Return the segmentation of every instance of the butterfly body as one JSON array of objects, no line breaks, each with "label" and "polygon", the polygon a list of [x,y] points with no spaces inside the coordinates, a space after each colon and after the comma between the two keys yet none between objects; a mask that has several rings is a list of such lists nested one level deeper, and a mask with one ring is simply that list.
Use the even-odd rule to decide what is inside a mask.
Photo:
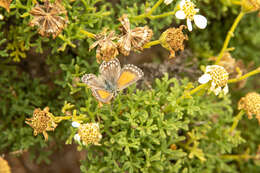
[{"label": "butterfly body", "polygon": [[117,92],[122,90],[126,88],[130,85],[134,83],[143,77],[143,73],[142,70],[135,66],[130,64],[126,65],[121,69],[120,63],[118,59],[114,57],[114,59],[108,62],[104,61],[99,68],[100,74],[98,77],[96,75],[92,74],[85,74],[82,78],[81,80],[90,87],[94,96],[98,100],[104,103],[108,103],[114,96],[116,96]]}]

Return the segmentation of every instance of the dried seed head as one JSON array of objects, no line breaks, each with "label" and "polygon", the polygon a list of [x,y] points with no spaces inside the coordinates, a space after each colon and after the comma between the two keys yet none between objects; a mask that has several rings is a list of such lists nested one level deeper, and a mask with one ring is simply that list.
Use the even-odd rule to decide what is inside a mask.
[{"label": "dried seed head", "polygon": [[34,17],[32,21],[30,22],[30,26],[38,26],[38,32],[43,36],[48,37],[52,34],[53,39],[60,34],[65,27],[67,22],[68,22],[67,16],[67,12],[60,2],[60,0],[56,0],[55,3],[50,3],[49,0],[45,0],[47,1],[44,1],[44,5],[37,4],[30,12]]},{"label": "dried seed head", "polygon": [[102,136],[100,132],[99,126],[98,123],[89,123],[81,125],[80,125],[78,130],[78,134],[80,138],[83,142],[84,145],[92,144],[96,145],[100,145],[99,142],[101,140]]},{"label": "dried seed head", "polygon": [[241,109],[245,110],[247,114],[249,119],[251,119],[253,114],[255,114],[255,115],[258,120],[258,121],[260,125],[260,94],[259,94],[255,92],[251,92],[249,93],[244,97],[242,97],[238,103],[238,109],[241,110]]},{"label": "dried seed head", "polygon": [[96,53],[96,57],[98,62],[103,61],[101,60],[108,61],[109,61],[116,57],[119,53],[117,48],[117,44],[112,41],[118,38],[117,37],[116,35],[115,37],[115,33],[116,32],[112,31],[108,34],[107,33],[107,29],[104,30],[104,31],[99,34],[96,35],[96,39],[97,41],[93,43],[90,47],[90,50],[97,46]]},{"label": "dried seed head", "polygon": [[26,123],[31,126],[34,130],[34,134],[35,136],[41,133],[43,133],[44,137],[46,141],[48,140],[48,136],[46,131],[54,131],[57,125],[54,121],[53,114],[49,112],[49,108],[47,107],[43,109],[45,110],[37,109],[35,109],[33,115],[33,117],[31,118],[25,119],[27,120]]},{"label": "dried seed head", "polygon": [[119,50],[123,55],[128,56],[132,48],[135,51],[142,51],[145,44],[149,42],[153,35],[153,31],[147,26],[141,27],[137,27],[133,29],[131,29],[130,24],[130,22],[126,14],[123,15],[123,16],[119,18],[119,22],[120,21],[122,25],[120,28],[123,34],[119,39],[118,42],[118,46]]},{"label": "dried seed head", "polygon": [[188,36],[185,34],[183,34],[183,29],[187,27],[183,25],[182,25],[178,28],[170,28],[163,32],[159,39],[162,46],[170,51],[170,58],[174,58],[175,56],[175,51],[181,50],[182,52],[184,49],[184,41],[187,40],[188,40]]},{"label": "dried seed head", "polygon": [[224,67],[227,71],[229,73],[233,73],[235,70],[236,65],[236,61],[231,55],[229,52],[225,52],[223,55],[223,56],[220,62],[219,61],[219,65]]},{"label": "dried seed head", "polygon": [[7,161],[1,157],[0,158],[0,173],[11,173],[11,170],[9,165]]},{"label": "dried seed head", "polygon": [[0,6],[4,8],[9,12],[10,12],[10,5],[12,1],[13,0],[0,0]]},{"label": "dried seed head", "polygon": [[244,12],[252,12],[260,10],[260,0],[242,0],[241,5]]}]

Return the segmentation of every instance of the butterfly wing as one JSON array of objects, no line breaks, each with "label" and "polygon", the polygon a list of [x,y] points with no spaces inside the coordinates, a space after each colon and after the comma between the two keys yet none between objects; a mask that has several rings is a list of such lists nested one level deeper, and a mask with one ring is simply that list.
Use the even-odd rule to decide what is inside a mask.
[{"label": "butterfly wing", "polygon": [[121,73],[117,81],[117,86],[119,91],[124,89],[131,85],[132,84],[136,82],[143,77],[144,74],[143,73],[141,69],[136,66],[135,66],[131,64],[127,64],[129,65],[125,65],[123,69],[122,68]]},{"label": "butterfly wing", "polygon": [[102,89],[97,89],[91,88],[93,96],[98,100],[101,102],[106,103],[107,103],[112,99],[113,95],[114,94],[106,90]]},{"label": "butterfly wing", "polygon": [[104,103],[108,103],[112,98],[113,97],[113,93],[105,89],[105,84],[101,77],[99,78],[93,74],[86,74],[80,79],[91,88],[93,96],[98,100]]},{"label": "butterfly wing", "polygon": [[112,89],[115,88],[117,83],[116,82],[119,77],[121,70],[119,59],[115,58],[107,62],[105,61],[104,60],[99,69],[101,75],[100,76],[103,80],[111,85]]}]

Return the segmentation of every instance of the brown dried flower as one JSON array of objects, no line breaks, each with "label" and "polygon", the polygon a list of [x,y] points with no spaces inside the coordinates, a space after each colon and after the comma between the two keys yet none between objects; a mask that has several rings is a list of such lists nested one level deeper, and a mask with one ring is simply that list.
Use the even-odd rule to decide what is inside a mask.
[{"label": "brown dried flower", "polygon": [[0,158],[0,173],[11,173],[11,170],[9,165],[7,161],[1,157]]},{"label": "brown dried flower", "polygon": [[145,44],[149,42],[153,34],[153,31],[147,26],[141,27],[137,27],[131,30],[130,23],[130,22],[126,14],[123,15],[123,16],[119,18],[120,23],[121,21],[122,27],[119,28],[122,30],[123,35],[119,38],[118,42],[118,46],[119,50],[123,55],[128,56],[131,50],[132,47],[134,51],[142,51]]},{"label": "brown dried flower", "polygon": [[30,26],[38,26],[38,32],[43,36],[50,37],[48,36],[52,35],[53,39],[60,34],[65,27],[67,22],[68,22],[67,17],[67,12],[65,8],[61,4],[60,0],[56,0],[55,3],[50,3],[49,0],[45,0],[47,1],[44,1],[44,5],[37,4],[30,12],[34,17],[32,21],[30,22]]},{"label": "brown dried flower", "polygon": [[243,11],[248,12],[252,12],[260,10],[260,0],[242,0],[241,4]]},{"label": "brown dried flower", "polygon": [[102,136],[100,132],[99,126],[98,123],[86,123],[88,124],[79,125],[78,134],[77,133],[74,137],[74,139],[78,141],[82,140],[83,144],[85,145],[92,144],[96,145],[100,145],[99,142],[101,140]]},{"label": "brown dried flower", "polygon": [[49,108],[47,107],[43,109],[45,110],[38,109],[40,108],[34,110],[33,115],[33,117],[31,118],[26,119],[26,124],[30,125],[34,130],[34,134],[35,136],[41,133],[43,133],[44,137],[47,142],[48,138],[48,135],[46,131],[54,131],[54,130],[57,126],[57,125],[54,121],[54,117],[52,113],[49,112]]},{"label": "brown dried flower", "polygon": [[10,5],[12,1],[13,0],[0,0],[0,6],[4,8],[9,12],[10,12]]},{"label": "brown dried flower", "polygon": [[255,114],[256,118],[256,120],[257,118],[260,125],[260,94],[259,94],[255,92],[251,92],[249,93],[244,97],[242,97],[238,103],[238,109],[241,110],[241,109],[245,110],[247,114],[249,119],[252,119],[252,115]]},{"label": "brown dried flower", "polygon": [[119,54],[116,43],[113,42],[113,40],[117,39],[117,36],[115,36],[115,32],[113,31],[111,31],[108,35],[107,33],[107,29],[104,30],[104,31],[99,34],[96,35],[96,41],[90,46],[90,50],[97,46],[98,46],[96,50],[96,57],[98,62],[102,61],[100,60],[109,61],[114,58]]},{"label": "brown dried flower", "polygon": [[175,56],[175,52],[179,50],[183,51],[184,49],[184,41],[189,39],[188,38],[188,37],[185,33],[184,35],[182,30],[187,27],[183,25],[182,25],[178,28],[170,28],[163,32],[159,39],[162,46],[170,51],[170,58],[174,58]]},{"label": "brown dried flower", "polygon": [[174,144],[171,144],[170,147],[171,150],[176,150],[177,148],[178,147]]}]

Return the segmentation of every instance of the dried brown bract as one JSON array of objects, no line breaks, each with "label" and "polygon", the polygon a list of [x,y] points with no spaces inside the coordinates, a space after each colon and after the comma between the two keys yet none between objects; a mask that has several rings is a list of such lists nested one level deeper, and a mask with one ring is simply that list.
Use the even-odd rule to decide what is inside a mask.
[{"label": "dried brown bract", "polygon": [[119,50],[123,55],[128,56],[132,48],[135,51],[142,51],[145,44],[149,42],[153,34],[153,31],[147,26],[141,27],[137,27],[133,29],[131,29],[130,24],[130,22],[126,14],[123,15],[123,16],[119,18],[120,23],[121,21],[122,27],[120,27],[121,32],[122,30],[123,35],[119,38],[118,42],[118,46]]},{"label": "dried brown bract", "polygon": [[255,114],[256,118],[256,120],[257,118],[260,125],[260,95],[258,93],[254,92],[251,92],[246,95],[246,96],[241,98],[238,104],[238,108],[239,110],[241,109],[245,110],[247,114],[249,119],[252,119],[252,115]]},{"label": "dried brown bract", "polygon": [[11,170],[9,165],[7,161],[1,157],[0,158],[0,173],[11,173]]},{"label": "dried brown bract", "polygon": [[182,51],[184,50],[184,41],[187,40],[188,40],[188,36],[185,34],[184,34],[182,30],[186,28],[186,26],[182,25],[178,28],[170,28],[163,32],[159,39],[162,46],[168,50],[170,51],[170,58],[174,58],[175,56],[175,52],[179,50]]},{"label": "dried brown bract", "polygon": [[34,17],[32,21],[30,22],[30,26],[38,26],[38,32],[43,36],[48,37],[52,34],[53,39],[60,34],[65,27],[67,22],[68,22],[67,16],[67,12],[60,2],[60,0],[56,0],[55,3],[52,3],[47,0],[45,2],[44,0],[44,5],[37,4],[30,12]]},{"label": "dried brown bract", "polygon": [[46,131],[54,131],[57,125],[54,121],[53,114],[49,112],[49,108],[47,107],[43,109],[45,110],[37,109],[35,109],[33,113],[33,117],[28,119],[26,119],[26,124],[30,125],[34,130],[34,134],[35,136],[41,133],[43,133],[44,137],[47,142],[48,138],[48,135]]},{"label": "dried brown bract", "polygon": [[112,31],[108,34],[107,33],[107,29],[104,30],[104,31],[99,34],[96,35],[96,41],[90,46],[90,50],[97,46],[98,46],[96,50],[96,57],[98,62],[102,61],[100,60],[109,61],[116,57],[119,53],[117,48],[117,44],[112,41],[118,38],[117,37],[116,35],[115,37],[115,33],[116,32]]},{"label": "dried brown bract", "polygon": [[0,6],[4,8],[9,12],[10,10],[10,5],[12,1],[13,0],[0,0]]}]

